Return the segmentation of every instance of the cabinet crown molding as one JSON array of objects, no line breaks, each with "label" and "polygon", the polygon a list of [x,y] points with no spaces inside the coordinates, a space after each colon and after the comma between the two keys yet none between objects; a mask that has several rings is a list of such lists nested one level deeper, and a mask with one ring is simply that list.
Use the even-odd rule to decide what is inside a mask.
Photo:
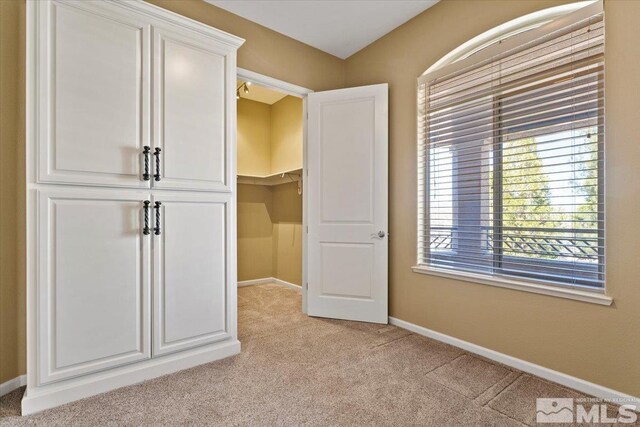
[{"label": "cabinet crown molding", "polygon": [[[177,25],[205,36],[214,38],[219,41],[226,44],[230,47],[236,49],[240,47],[245,41],[244,39],[184,16],[176,14],[160,7],[153,5],[142,0],[105,0],[136,12],[142,13],[169,24]],[[71,0],[58,0],[64,3],[75,3]]]}]

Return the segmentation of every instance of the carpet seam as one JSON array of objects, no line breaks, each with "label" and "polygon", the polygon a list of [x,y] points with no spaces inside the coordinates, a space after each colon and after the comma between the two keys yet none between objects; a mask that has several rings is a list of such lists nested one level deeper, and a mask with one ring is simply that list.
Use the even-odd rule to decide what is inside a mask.
[{"label": "carpet seam", "polygon": [[[482,406],[487,408],[490,402],[491,402],[500,395],[509,387],[514,383],[520,378],[524,375],[521,371],[512,381],[507,384],[499,391],[495,394],[495,396],[488,400],[485,404],[481,405]],[[481,394],[477,397],[479,397],[483,394]],[[486,389],[488,390],[490,387]],[[473,400],[475,401],[477,398]],[[494,409],[490,407],[489,407],[489,408]]]},{"label": "carpet seam", "polygon": [[486,409],[501,415],[523,426],[528,427],[533,427],[532,425],[525,423],[506,414],[498,410],[491,407],[482,407]]},{"label": "carpet seam", "polygon": [[400,340],[408,337],[412,335],[413,335],[413,333],[409,333],[409,334],[399,337],[395,338],[390,341],[383,343],[381,343],[368,349],[369,351],[374,350],[392,343],[396,342]]},{"label": "carpet seam", "polygon": [[[513,382],[508,385],[491,399],[487,402],[485,406],[489,405],[503,393],[513,386],[517,381],[518,380],[528,375],[525,373],[521,373]],[[503,413],[492,407],[490,408],[493,409],[501,413]]]}]

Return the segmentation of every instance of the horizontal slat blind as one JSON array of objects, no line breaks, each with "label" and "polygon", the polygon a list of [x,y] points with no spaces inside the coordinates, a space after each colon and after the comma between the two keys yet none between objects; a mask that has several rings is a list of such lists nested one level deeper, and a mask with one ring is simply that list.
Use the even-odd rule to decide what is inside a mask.
[{"label": "horizontal slat blind", "polygon": [[519,278],[567,286],[595,289],[604,288],[604,22],[602,13],[531,39],[518,47],[433,79],[420,79],[418,87],[418,263],[435,267]]}]

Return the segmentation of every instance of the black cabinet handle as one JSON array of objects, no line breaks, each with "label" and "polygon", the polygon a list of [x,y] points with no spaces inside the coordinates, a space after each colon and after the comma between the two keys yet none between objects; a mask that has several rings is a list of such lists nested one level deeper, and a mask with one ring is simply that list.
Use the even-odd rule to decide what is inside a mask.
[{"label": "black cabinet handle", "polygon": [[150,168],[150,157],[149,159],[151,147],[147,146],[143,146],[144,164],[144,172],[142,176],[144,181],[149,181],[150,179],[149,166]]},{"label": "black cabinet handle", "polygon": [[154,176],[155,181],[159,181],[161,180],[160,173],[160,155],[161,149],[159,148],[155,148],[154,154],[155,158],[155,166],[156,172]]},{"label": "black cabinet handle", "polygon": [[144,226],[143,233],[144,235],[148,235],[150,234],[149,221],[149,209],[150,201],[147,200],[143,202],[144,204]]},{"label": "black cabinet handle", "polygon": [[160,222],[160,218],[161,202],[155,202],[154,208],[156,217],[155,218],[155,223],[154,234],[156,235],[160,235],[161,233]]}]

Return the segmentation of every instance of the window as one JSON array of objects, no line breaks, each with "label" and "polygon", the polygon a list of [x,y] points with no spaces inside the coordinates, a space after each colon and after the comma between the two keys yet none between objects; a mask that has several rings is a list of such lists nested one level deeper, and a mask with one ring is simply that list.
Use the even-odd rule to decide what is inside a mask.
[{"label": "window", "polygon": [[474,54],[422,76],[418,82],[418,161],[419,165],[418,264],[431,268],[590,290],[604,290],[605,265],[604,220],[604,17],[589,6],[573,14],[505,39],[479,50]]}]

